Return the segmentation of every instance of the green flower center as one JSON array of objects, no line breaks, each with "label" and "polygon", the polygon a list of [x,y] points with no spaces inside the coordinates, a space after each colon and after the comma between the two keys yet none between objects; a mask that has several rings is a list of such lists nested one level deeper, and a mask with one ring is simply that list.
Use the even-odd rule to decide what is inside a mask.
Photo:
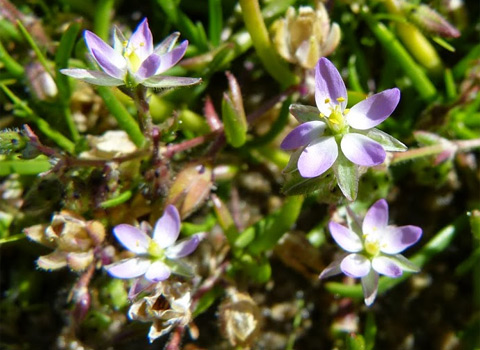
[{"label": "green flower center", "polygon": [[158,243],[153,240],[150,241],[150,242],[147,250],[149,255],[155,260],[163,260],[165,257],[165,253],[164,249],[159,246]]},{"label": "green flower center", "polygon": [[[333,136],[342,136],[348,133],[349,126],[346,122],[345,114],[348,113],[348,108],[342,113],[340,105],[335,105],[331,108],[331,112],[328,117],[321,113],[319,117],[324,119],[329,129]],[[346,98],[341,97],[337,98],[337,102],[344,102]],[[331,99],[326,99],[324,103],[329,103]]]},{"label": "green flower center", "polygon": [[365,240],[364,245],[365,251],[372,257],[376,256],[379,254],[380,250],[380,243],[376,240],[369,240],[368,237]]}]

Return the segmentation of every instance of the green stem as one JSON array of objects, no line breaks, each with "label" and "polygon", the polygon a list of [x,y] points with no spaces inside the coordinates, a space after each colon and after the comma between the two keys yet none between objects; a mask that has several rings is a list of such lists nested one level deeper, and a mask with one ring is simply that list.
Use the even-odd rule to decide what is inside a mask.
[{"label": "green stem", "polygon": [[4,64],[4,68],[9,72],[16,78],[21,78],[24,74],[24,68],[14,59],[10,56],[3,45],[0,40],[0,61]]},{"label": "green stem", "polygon": [[17,20],[17,24],[19,29],[22,34],[34,51],[39,61],[42,65],[47,73],[52,77],[54,77],[50,68],[50,66],[46,58],[32,37],[28,32],[26,28],[23,25],[20,20]]},{"label": "green stem", "polygon": [[283,89],[298,83],[298,77],[291,72],[288,66],[276,53],[271,43],[261,12],[258,0],[239,0],[242,11],[244,21],[247,29],[252,39],[255,48],[265,68],[273,78],[279,82]]},{"label": "green stem", "polygon": [[153,133],[152,135],[153,127],[152,117],[150,111],[149,104],[146,97],[147,88],[142,85],[138,85],[135,89],[133,98],[136,106],[137,107],[138,119],[140,123],[141,129],[147,139],[153,140]]},{"label": "green stem", "polygon": [[75,149],[75,144],[67,138],[60,132],[54,129],[43,119],[36,115],[32,109],[24,102],[20,99],[7,87],[3,84],[0,84],[0,89],[2,89],[7,96],[12,100],[16,107],[24,111],[27,117],[31,120],[37,125],[38,129],[54,142],[62,148],[70,153],[74,153]]},{"label": "green stem", "polygon": [[477,148],[480,148],[480,139],[475,139],[471,140],[465,140],[451,141],[445,144],[441,143],[433,145],[410,150],[405,152],[399,153],[394,153],[393,158],[389,164],[392,165],[408,160],[412,160],[417,158],[435,155],[439,154],[445,151],[450,150],[454,152],[461,151],[465,151]]},{"label": "green stem", "polygon": [[112,114],[115,118],[121,128],[126,132],[137,147],[142,147],[145,143],[145,138],[140,129],[136,121],[130,114],[125,107],[115,96],[110,88],[101,86],[97,86],[97,91],[104,101],[107,107]]},{"label": "green stem", "polygon": [[389,31],[385,25],[377,21],[368,13],[364,11],[363,17],[374,34],[385,49],[390,54],[392,58],[396,60],[405,73],[411,80],[414,87],[422,98],[426,100],[434,99],[437,94],[436,88],[424,72],[415,62],[408,52],[396,38],[393,33]]}]

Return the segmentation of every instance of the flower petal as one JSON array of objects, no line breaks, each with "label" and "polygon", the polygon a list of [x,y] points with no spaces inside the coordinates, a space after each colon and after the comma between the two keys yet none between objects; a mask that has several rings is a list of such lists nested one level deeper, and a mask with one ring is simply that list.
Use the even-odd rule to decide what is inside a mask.
[{"label": "flower petal", "polygon": [[108,273],[114,277],[119,278],[125,279],[138,277],[142,275],[147,271],[151,264],[150,260],[143,258],[131,258],[129,259],[125,259],[113,264],[109,265],[105,267]]},{"label": "flower petal", "polygon": [[153,51],[153,38],[150,30],[148,24],[147,18],[145,18],[137,27],[130,38],[129,43],[128,41],[127,49],[133,50],[136,54],[141,62],[145,60]]},{"label": "flower petal", "polygon": [[420,238],[422,234],[422,229],[419,227],[411,225],[406,226],[396,227],[392,226],[388,226],[381,237],[380,244],[380,250],[387,254],[396,254],[401,252],[410,246],[416,243]]},{"label": "flower petal", "polygon": [[380,199],[371,206],[367,212],[364,218],[362,226],[362,230],[363,234],[370,235],[375,235],[375,237],[381,238],[380,234],[383,235],[383,232],[388,224],[389,217],[388,208],[388,204],[385,199]]},{"label": "flower petal", "polygon": [[157,70],[156,74],[160,74],[166,71],[180,61],[180,60],[184,55],[186,51],[188,45],[188,41],[186,40],[185,40],[176,48],[168,52],[161,56],[161,63],[158,69]]},{"label": "flower petal", "polygon": [[289,133],[282,142],[280,147],[285,150],[295,149],[296,148],[307,145],[320,136],[324,131],[326,127],[325,123],[321,121],[311,121],[302,124],[298,126]]},{"label": "flower petal", "polygon": [[[318,109],[326,116],[330,115],[332,106],[336,105],[340,105],[342,111],[344,110],[347,104],[347,91],[341,75],[333,64],[327,59],[323,57],[317,63],[315,71],[315,81],[316,85],[315,90],[315,98]],[[338,98],[343,98],[342,102],[337,101]]]},{"label": "flower petal", "polygon": [[153,239],[158,243],[160,247],[164,249],[171,246],[177,239],[179,235],[180,229],[180,218],[179,213],[175,206],[168,204],[163,215],[156,223],[153,234]]},{"label": "flower petal", "polygon": [[102,69],[109,75],[122,80],[127,70],[127,64],[125,58],[121,54],[116,51],[95,34],[87,30],[86,30],[84,34],[85,41],[88,49],[90,53],[94,58]]},{"label": "flower petal", "polygon": [[347,115],[347,122],[351,127],[362,130],[365,130],[376,126],[388,118],[395,109],[400,99],[400,90],[396,88],[393,88],[374,95],[360,102],[351,108]]},{"label": "flower petal", "polygon": [[403,272],[402,268],[393,260],[388,257],[384,256],[378,256],[372,259],[372,268],[380,274],[395,278],[401,276]]},{"label": "flower petal", "polygon": [[142,86],[143,85],[147,87],[158,88],[169,88],[181,86],[188,86],[197,84],[203,81],[199,78],[189,78],[185,77],[167,76],[156,75],[149,78],[142,82]]},{"label": "flower petal", "polygon": [[123,85],[124,81],[120,79],[113,77],[106,73],[102,71],[98,71],[82,69],[61,69],[60,72],[66,75],[95,85],[106,86],[116,86]]},{"label": "flower petal", "polygon": [[361,240],[359,236],[346,227],[337,223],[331,220],[329,224],[329,229],[333,238],[340,247],[346,251],[352,253],[361,251],[363,249],[363,245]]},{"label": "flower petal", "polygon": [[364,297],[365,304],[368,306],[372,305],[376,297],[378,289],[378,283],[379,275],[372,268],[369,273],[364,277],[361,280]]},{"label": "flower petal", "polygon": [[190,255],[197,247],[200,242],[200,235],[195,235],[187,240],[183,240],[183,241],[173,246],[168,247],[166,251],[166,256],[170,259],[176,259],[184,257]]},{"label": "flower petal", "polygon": [[166,280],[169,276],[170,276],[171,272],[170,268],[164,263],[161,261],[154,261],[149,267],[145,274],[145,278],[150,281],[154,282],[158,282]]},{"label": "flower petal", "polygon": [[374,166],[383,163],[386,157],[386,152],[380,144],[363,135],[355,133],[349,133],[344,136],[341,141],[341,148],[343,153],[347,159],[356,164],[362,166]]},{"label": "flower petal", "polygon": [[298,169],[302,177],[308,178],[315,177],[320,175],[330,168],[335,161],[338,155],[338,147],[334,137],[328,136],[330,137],[322,137],[307,146],[300,155],[298,163]]},{"label": "flower petal", "polygon": [[142,81],[156,74],[156,72],[159,66],[160,66],[161,60],[160,56],[159,56],[155,54],[152,54],[146,58],[135,73],[135,77],[138,77],[139,81]]},{"label": "flower petal", "polygon": [[371,268],[371,264],[369,260],[364,256],[360,254],[349,254],[342,260],[341,264],[341,268],[342,272],[348,276],[357,278],[366,276],[370,272]]},{"label": "flower petal", "polygon": [[150,241],[150,237],[146,233],[135,227],[131,225],[125,224],[121,224],[114,227],[113,232],[119,242],[126,248],[136,254],[143,254],[147,253],[148,248]]},{"label": "flower petal", "polygon": [[400,254],[395,254],[397,255],[393,255],[389,256],[389,258],[395,261],[397,265],[401,267],[403,271],[414,272],[419,272],[420,268],[416,265]]}]

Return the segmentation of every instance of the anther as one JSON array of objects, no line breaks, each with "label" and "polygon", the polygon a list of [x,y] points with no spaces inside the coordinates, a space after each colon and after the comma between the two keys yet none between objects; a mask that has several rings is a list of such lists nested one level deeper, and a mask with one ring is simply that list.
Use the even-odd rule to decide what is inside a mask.
[{"label": "anther", "polygon": [[328,99],[327,97],[324,101],[325,103],[329,103],[330,101],[329,97]]},{"label": "anther", "polygon": [[345,100],[345,98],[343,97],[338,97],[336,100],[339,102],[344,102]]}]

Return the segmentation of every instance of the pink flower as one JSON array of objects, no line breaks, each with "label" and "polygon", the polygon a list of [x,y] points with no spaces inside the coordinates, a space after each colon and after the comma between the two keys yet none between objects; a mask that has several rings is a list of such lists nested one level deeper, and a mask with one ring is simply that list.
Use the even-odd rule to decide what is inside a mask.
[{"label": "pink flower", "polygon": [[411,225],[399,227],[388,225],[388,204],[384,199],[380,199],[369,209],[361,226],[352,217],[350,229],[333,221],[329,223],[329,228],[333,238],[340,247],[350,253],[329,265],[320,275],[321,279],[341,273],[354,278],[361,278],[366,305],[369,306],[373,303],[377,293],[379,273],[393,278],[400,277],[404,271],[418,272],[418,268],[400,254],[404,250],[418,241],[422,234],[422,229]]},{"label": "pink flower", "polygon": [[143,276],[148,280],[152,282],[157,282],[165,280],[169,277],[171,273],[184,274],[188,274],[188,267],[178,260],[192,253],[197,247],[200,241],[200,235],[195,235],[187,240],[174,244],[179,236],[180,228],[180,217],[178,211],[173,205],[168,205],[164,214],[157,222],[154,228],[152,238],[138,228],[127,224],[121,224],[116,226],[113,230],[116,237],[124,247],[137,255],[136,257],[125,259],[110,265],[106,266],[108,273],[114,277],[126,279]]}]

